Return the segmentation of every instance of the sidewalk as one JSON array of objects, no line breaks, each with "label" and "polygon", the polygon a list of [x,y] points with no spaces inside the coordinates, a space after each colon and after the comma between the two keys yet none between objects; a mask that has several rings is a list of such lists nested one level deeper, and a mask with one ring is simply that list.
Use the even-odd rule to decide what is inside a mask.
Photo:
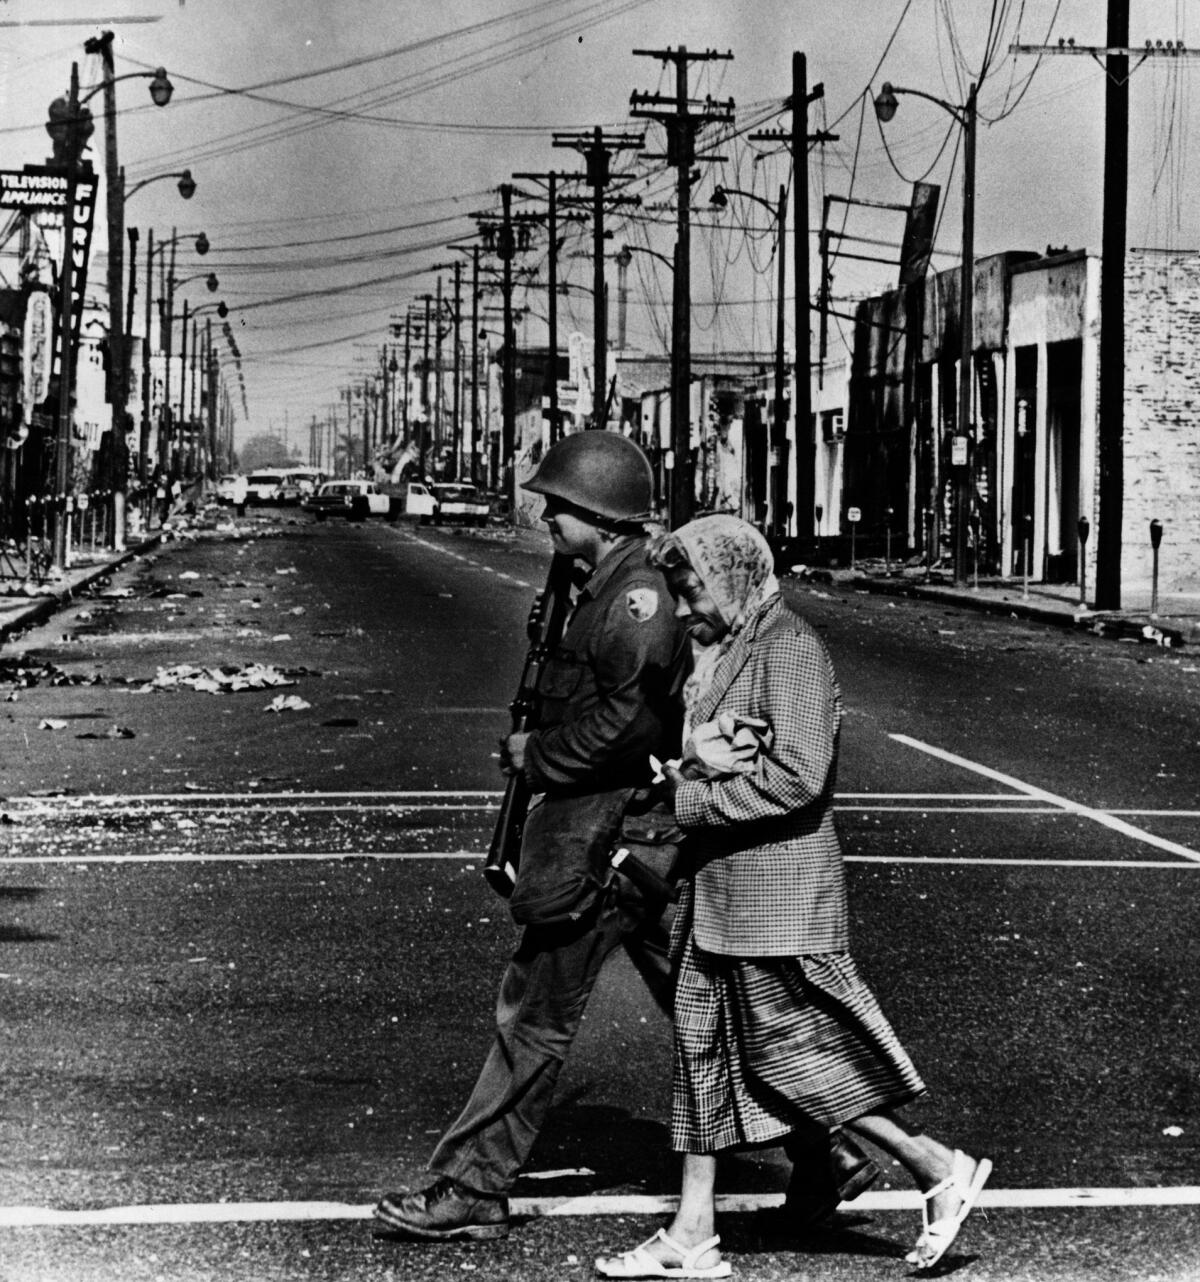
[{"label": "sidewalk", "polygon": [[130,542],[124,552],[99,551],[81,556],[71,567],[60,573],[55,573],[44,583],[36,585],[11,578],[0,578],[0,643],[8,641],[13,635],[43,622],[57,611],[72,602],[76,596],[94,582],[112,573],[122,565],[158,547],[163,537],[162,530],[156,530]]},{"label": "sidewalk", "polygon": [[[1158,614],[1152,616],[1147,604],[1115,611],[1098,611],[1080,602],[1078,586],[1071,584],[1024,583],[1021,579],[981,578],[977,587],[972,583],[955,586],[946,572],[936,570],[927,578],[923,568],[915,569],[894,566],[888,573],[882,560],[861,561],[855,569],[805,570],[808,578],[875,593],[929,600],[964,608],[1090,631],[1097,635],[1147,642],[1169,647],[1200,643],[1200,594],[1160,594]],[[1125,591],[1126,599],[1149,598],[1149,592],[1133,588]]]}]

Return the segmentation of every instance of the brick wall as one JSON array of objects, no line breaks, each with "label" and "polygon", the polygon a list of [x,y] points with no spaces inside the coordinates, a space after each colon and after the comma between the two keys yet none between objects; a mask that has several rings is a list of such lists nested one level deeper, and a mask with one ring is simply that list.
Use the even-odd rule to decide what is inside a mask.
[{"label": "brick wall", "polygon": [[1126,259],[1126,357],[1124,431],[1123,604],[1132,608],[1149,588],[1152,563],[1148,529],[1153,517],[1163,522],[1159,585],[1161,592],[1200,590],[1200,252],[1130,249]]}]

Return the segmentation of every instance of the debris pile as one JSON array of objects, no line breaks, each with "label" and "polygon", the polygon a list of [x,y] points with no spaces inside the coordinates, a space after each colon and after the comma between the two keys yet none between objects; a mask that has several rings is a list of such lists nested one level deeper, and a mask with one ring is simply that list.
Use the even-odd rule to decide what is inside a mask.
[{"label": "debris pile", "polygon": [[235,693],[241,691],[295,685],[297,676],[308,674],[308,669],[282,669],[274,665],[258,663],[241,666],[200,667],[184,664],[158,669],[154,678],[141,688],[142,692],[179,686],[187,686],[202,692],[217,694]]}]

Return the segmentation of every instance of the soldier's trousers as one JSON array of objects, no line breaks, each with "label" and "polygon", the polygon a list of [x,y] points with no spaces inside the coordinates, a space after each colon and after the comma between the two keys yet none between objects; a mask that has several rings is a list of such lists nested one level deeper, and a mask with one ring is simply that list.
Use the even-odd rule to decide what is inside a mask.
[{"label": "soldier's trousers", "polygon": [[[495,1038],[464,1111],[441,1138],[429,1162],[430,1169],[482,1193],[503,1194],[509,1190],[527,1159],[548,1112],[558,1076],[578,1030],[589,997],[607,956],[623,945],[660,1007],[670,1018],[672,978],[668,954],[668,926],[622,878],[616,878],[594,919],[581,925],[527,928],[502,980],[497,1006]],[[664,1044],[664,1073],[668,1064],[668,1049]]]}]

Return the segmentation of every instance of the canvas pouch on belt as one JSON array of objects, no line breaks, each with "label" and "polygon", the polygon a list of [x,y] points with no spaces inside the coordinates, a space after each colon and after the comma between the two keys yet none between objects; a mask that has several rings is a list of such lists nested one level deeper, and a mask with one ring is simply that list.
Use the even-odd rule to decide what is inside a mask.
[{"label": "canvas pouch on belt", "polygon": [[509,904],[514,921],[527,926],[556,925],[578,921],[595,908],[611,878],[609,856],[620,836],[623,816],[635,789],[622,789],[579,795],[536,794],[531,801],[524,827],[518,876]]}]

